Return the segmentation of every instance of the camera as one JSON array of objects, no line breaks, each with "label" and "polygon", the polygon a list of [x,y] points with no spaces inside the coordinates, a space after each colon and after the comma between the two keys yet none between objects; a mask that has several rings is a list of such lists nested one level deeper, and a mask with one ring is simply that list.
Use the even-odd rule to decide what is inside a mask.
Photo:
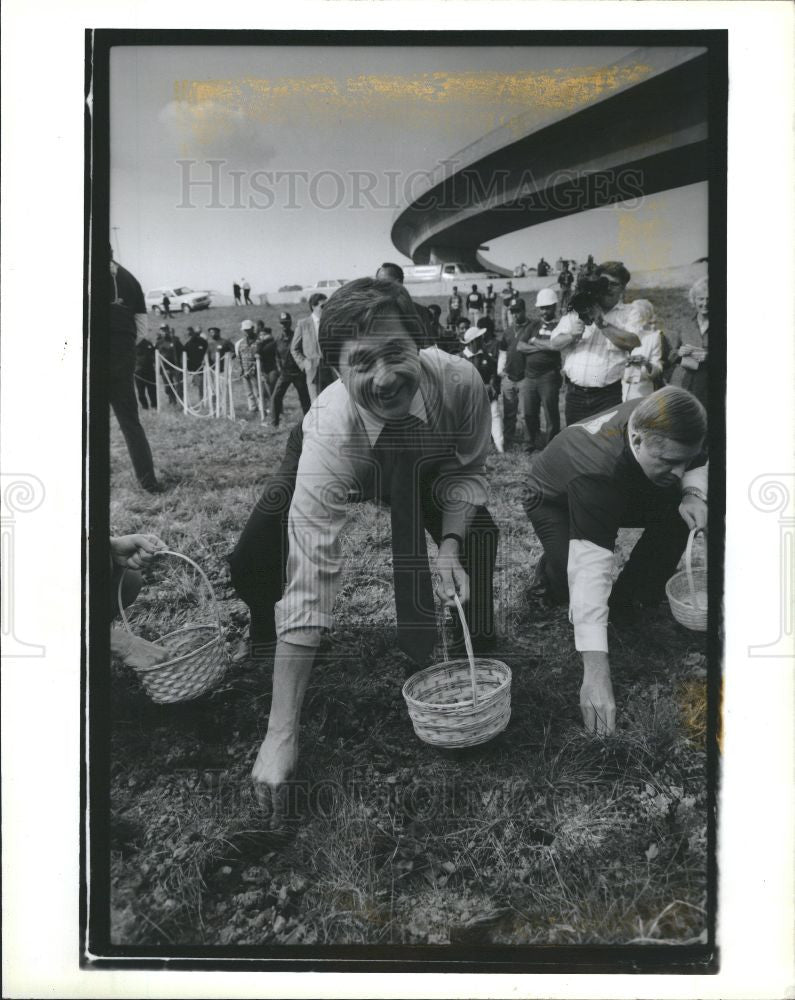
[{"label": "camera", "polygon": [[592,321],[594,307],[598,306],[601,296],[605,294],[609,287],[609,282],[604,276],[598,276],[582,275],[578,281],[574,292],[569,302],[569,309],[577,314],[583,322],[588,323]]}]

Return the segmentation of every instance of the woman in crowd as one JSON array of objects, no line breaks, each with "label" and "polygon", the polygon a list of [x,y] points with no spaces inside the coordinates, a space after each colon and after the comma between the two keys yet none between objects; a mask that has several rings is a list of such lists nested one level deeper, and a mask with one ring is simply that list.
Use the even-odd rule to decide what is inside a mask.
[{"label": "woman in crowd", "polygon": [[689,325],[670,338],[671,350],[668,362],[668,380],[670,384],[686,389],[696,396],[704,406],[708,406],[708,347],[709,325],[709,301],[708,278],[705,276],[694,283],[688,293],[689,301],[696,311]]}]

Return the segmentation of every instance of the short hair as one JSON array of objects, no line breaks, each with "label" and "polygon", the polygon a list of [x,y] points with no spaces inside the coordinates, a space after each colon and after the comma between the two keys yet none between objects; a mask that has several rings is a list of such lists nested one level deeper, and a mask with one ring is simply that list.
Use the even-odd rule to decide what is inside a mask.
[{"label": "short hair", "polygon": [[401,284],[404,282],[404,270],[397,264],[389,262],[386,262],[381,264],[378,269],[378,273],[384,272],[387,280],[393,280]]},{"label": "short hair", "polygon": [[595,272],[598,277],[604,274],[614,278],[626,286],[629,282],[631,278],[631,274],[621,261],[608,261],[598,264]]},{"label": "short hair", "polygon": [[315,292],[308,298],[308,304],[311,311],[315,306],[320,302],[327,300],[327,296],[323,293],[319,292]]},{"label": "short hair", "polygon": [[477,327],[483,329],[484,333],[493,334],[495,331],[495,327],[494,320],[489,316],[484,316],[479,319],[477,323]]},{"label": "short hair", "polygon": [[427,311],[431,313],[438,319],[441,314],[441,308],[437,303],[432,303],[427,306]]},{"label": "short hair", "polygon": [[378,319],[385,316],[397,317],[419,349],[425,346],[425,332],[412,299],[404,286],[393,281],[366,277],[351,281],[333,293],[322,313],[319,329],[319,346],[325,362],[332,367],[338,367],[342,348],[346,341],[358,339],[368,334]]},{"label": "short hair", "polygon": [[702,276],[691,286],[688,292],[688,298],[691,304],[695,307],[695,300],[697,296],[706,293],[708,294],[708,286],[709,284],[707,276]]},{"label": "short hair", "polygon": [[630,429],[651,436],[669,439],[684,445],[695,446],[703,442],[707,432],[707,416],[705,408],[695,396],[683,388],[669,385],[644,398],[630,416]]}]

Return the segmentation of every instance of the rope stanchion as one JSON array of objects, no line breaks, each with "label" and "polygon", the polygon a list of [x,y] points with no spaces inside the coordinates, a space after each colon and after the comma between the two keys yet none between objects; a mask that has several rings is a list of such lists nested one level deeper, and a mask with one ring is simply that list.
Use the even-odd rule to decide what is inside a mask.
[{"label": "rope stanchion", "polygon": [[260,420],[263,424],[265,421],[265,410],[263,398],[261,365],[260,358],[256,357],[255,361],[256,367],[257,397],[257,402],[260,416]]},{"label": "rope stanchion", "polygon": [[186,416],[189,411],[189,402],[188,398],[189,394],[188,371],[187,366],[187,356],[185,352],[183,352],[181,357],[182,363],[182,375],[183,397],[183,411]]},{"label": "rope stanchion", "polygon": [[156,403],[156,410],[159,412],[161,405],[162,387],[160,369],[160,353],[156,348],[155,353],[155,381]]},{"label": "rope stanchion", "polygon": [[214,369],[215,393],[215,413],[216,419],[220,419],[221,407],[221,391],[220,362],[221,358],[220,353],[216,353]]},{"label": "rope stanchion", "polygon": [[236,419],[233,395],[232,378],[232,363],[231,358],[227,357],[226,369],[227,383],[227,397],[229,410],[228,413],[229,418],[234,421]]}]

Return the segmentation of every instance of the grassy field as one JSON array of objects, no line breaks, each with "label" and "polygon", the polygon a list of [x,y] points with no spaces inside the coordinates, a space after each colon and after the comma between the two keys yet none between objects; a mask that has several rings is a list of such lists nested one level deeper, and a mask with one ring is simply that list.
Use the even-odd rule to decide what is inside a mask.
[{"label": "grassy field", "polygon": [[[325,640],[307,694],[302,723],[302,755],[293,796],[295,816],[285,836],[262,832],[247,779],[268,720],[270,669],[232,670],[218,689],[195,702],[159,707],[146,698],[135,675],[119,664],[112,665],[112,938],[123,944],[277,944],[452,943],[563,944],[702,941],[706,919],[705,643],[703,637],[679,627],[663,605],[643,625],[611,632],[611,656],[618,709],[618,735],[608,740],[591,739],[582,732],[578,702],[581,667],[565,611],[544,612],[525,595],[540,548],[520,504],[530,460],[519,450],[489,458],[493,516],[502,530],[495,587],[503,659],[513,670],[512,719],[504,734],[477,750],[439,752],[415,738],[400,692],[406,663],[395,649],[388,514],[369,505],[353,505],[345,538],[346,574],[333,634]],[[119,428],[112,420],[111,526],[115,534],[149,530],[201,564],[217,590],[226,640],[232,647],[244,633],[245,609],[231,589],[225,561],[269,472],[276,466],[299,410],[291,389],[283,424],[275,431],[248,414],[240,391],[237,422],[191,418],[169,409],[142,415],[166,492],[154,497],[137,490]],[[140,635],[163,634],[180,621],[197,621],[207,610],[191,578],[162,563],[140,595],[132,620]],[[276,309],[220,309],[173,321],[179,334],[192,321],[234,332],[245,315],[275,321]],[[689,314],[682,291],[649,292],[667,329]],[[621,532],[618,564],[638,534]]]}]

